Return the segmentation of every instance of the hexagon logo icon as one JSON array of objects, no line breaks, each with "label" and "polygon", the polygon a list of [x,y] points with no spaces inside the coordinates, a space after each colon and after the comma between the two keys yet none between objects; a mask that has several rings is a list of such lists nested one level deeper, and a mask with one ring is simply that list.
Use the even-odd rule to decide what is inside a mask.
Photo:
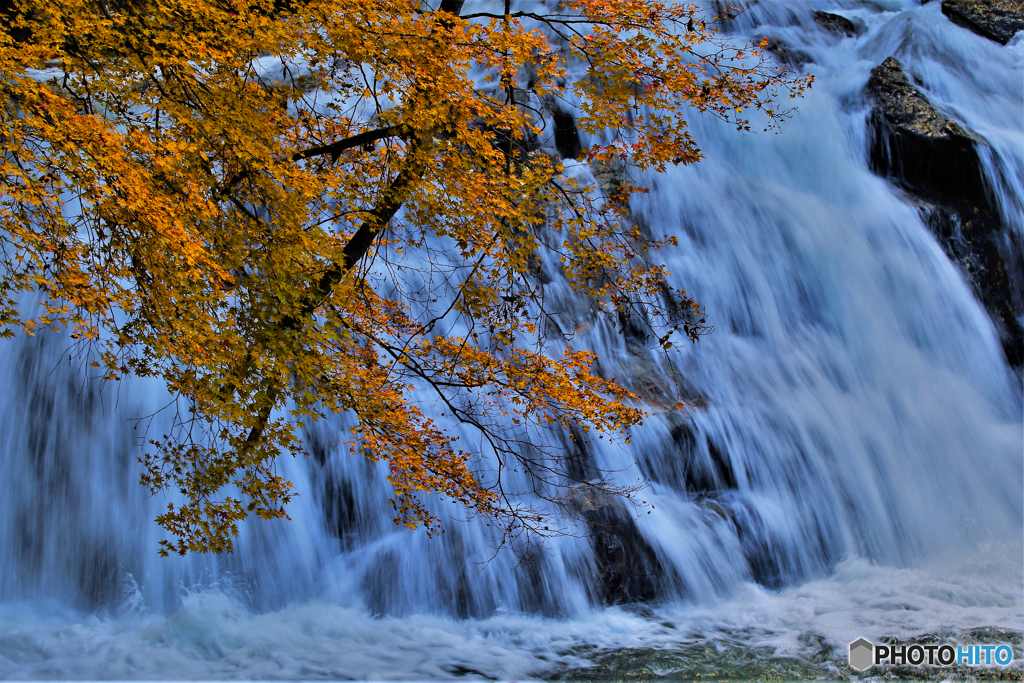
[{"label": "hexagon logo icon", "polygon": [[860,638],[849,644],[849,656],[848,658],[850,667],[859,671],[863,671],[873,665],[874,653],[874,647],[872,643],[864,638]]}]

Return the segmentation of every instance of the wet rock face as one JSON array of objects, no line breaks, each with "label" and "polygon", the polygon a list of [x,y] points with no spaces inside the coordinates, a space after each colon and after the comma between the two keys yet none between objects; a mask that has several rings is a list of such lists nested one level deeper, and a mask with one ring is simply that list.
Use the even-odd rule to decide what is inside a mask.
[{"label": "wet rock face", "polygon": [[1024,367],[1024,332],[1018,318],[1024,314],[1024,292],[1021,285],[1024,278],[1024,250],[1019,242],[996,217],[985,211],[957,211],[941,206],[923,206],[921,210],[926,222],[952,261],[958,265],[995,324],[1007,360],[1011,366],[1020,370]]},{"label": "wet rock face", "polygon": [[1024,367],[1024,332],[1018,319],[1024,312],[1022,285],[1024,281],[1020,244],[1002,220],[989,192],[978,154],[978,148],[986,143],[934,108],[921,91],[910,82],[897,59],[890,57],[872,71],[866,90],[875,105],[871,115],[869,137],[869,162],[873,171],[888,178],[905,190],[920,206],[925,219],[948,255],[961,269],[997,327],[1008,362],[1016,368]]},{"label": "wet rock face", "polygon": [[642,535],[627,507],[619,499],[588,485],[581,485],[570,490],[564,501],[572,515],[586,524],[594,558],[594,584],[598,593],[597,598],[606,605],[645,602],[655,599],[666,587],[666,569],[651,546]]},{"label": "wet rock face", "polygon": [[590,166],[598,186],[605,195],[611,197],[618,195],[627,175],[626,163],[618,157],[613,157],[607,161],[592,161]]},{"label": "wet rock face", "polygon": [[554,132],[555,144],[562,158],[576,159],[580,154],[581,146],[579,134],[573,115],[554,108],[552,115],[555,125]]},{"label": "wet rock face", "polygon": [[[779,39],[769,37],[766,50],[776,58],[781,63],[789,66],[800,67],[812,61],[811,56],[806,52],[802,50],[792,48],[783,41]],[[755,36],[755,42],[760,42],[764,36]]]},{"label": "wet rock face", "polygon": [[941,11],[955,23],[993,41],[1006,45],[1018,31],[1024,30],[1024,0],[942,0]]},{"label": "wet rock face", "polygon": [[816,24],[825,29],[837,34],[843,34],[849,37],[855,36],[858,32],[854,23],[850,20],[841,16],[821,11],[814,11],[814,20]]},{"label": "wet rock face", "polygon": [[650,601],[659,594],[665,570],[653,549],[640,533],[628,511],[619,503],[601,506],[581,513],[588,525],[597,568],[602,601],[607,605]]},{"label": "wet rock face", "polygon": [[899,61],[890,57],[872,71],[866,89],[876,104],[872,114],[870,159],[875,172],[894,179],[915,194],[935,201],[954,200],[958,203],[988,208],[989,202],[973,137],[957,123],[938,112],[909,80],[903,71]]}]

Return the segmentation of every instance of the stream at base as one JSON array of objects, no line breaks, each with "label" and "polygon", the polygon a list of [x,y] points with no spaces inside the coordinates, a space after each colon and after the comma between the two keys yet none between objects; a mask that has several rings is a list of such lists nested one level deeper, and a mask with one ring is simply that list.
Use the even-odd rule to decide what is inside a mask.
[{"label": "stream at base", "polygon": [[846,663],[847,644],[859,637],[925,642],[1011,644],[1015,654],[1011,667],[907,668],[885,671],[900,678],[1021,680],[1022,599],[1019,573],[1011,569],[1022,548],[1012,545],[987,548],[966,563],[945,562],[934,568],[892,569],[857,558],[842,561],[830,576],[776,592],[751,583],[740,586],[731,598],[704,606],[682,603],[603,608],[569,619],[551,619],[504,612],[481,619],[456,619],[423,614],[399,618],[375,616],[322,598],[263,613],[252,611],[230,585],[187,592],[178,610],[170,618],[151,614],[128,594],[115,612],[87,615],[39,605],[7,605],[0,613],[0,649],[5,679],[116,679],[211,680],[234,679],[374,680],[505,679],[592,680],[691,680],[701,678],[744,680],[854,679]]}]

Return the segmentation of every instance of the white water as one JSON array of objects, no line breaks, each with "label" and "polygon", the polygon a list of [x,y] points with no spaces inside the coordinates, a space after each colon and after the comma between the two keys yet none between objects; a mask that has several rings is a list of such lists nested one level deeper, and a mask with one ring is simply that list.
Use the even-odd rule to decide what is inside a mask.
[{"label": "white water", "polygon": [[[594,555],[586,538],[556,539],[534,565],[515,569],[512,557],[492,554],[488,528],[454,521],[440,540],[392,527],[381,467],[339,451],[336,424],[307,435],[314,459],[281,463],[301,494],[290,510],[293,522],[247,526],[232,558],[156,558],[156,507],[137,483],[138,429],[128,420],[152,413],[163,399],[158,387],[137,382],[97,390],[69,365],[64,339],[4,342],[0,381],[0,678],[444,678],[468,669],[501,678],[539,675],[585,664],[581,648],[665,647],[700,641],[772,648],[781,656],[809,656],[808,633],[843,651],[852,638],[959,632],[981,626],[1024,629],[1022,534],[1024,467],[1020,388],[1004,363],[990,321],[913,209],[889,184],[867,171],[864,86],[871,68],[893,54],[920,80],[933,102],[987,139],[996,153],[987,162],[1009,223],[1020,231],[1024,199],[1024,41],[1001,47],[949,23],[935,2],[761,3],[737,22],[739,37],[764,32],[810,54],[817,81],[781,134],[742,135],[712,120],[691,121],[707,160],[649,179],[655,190],[634,207],[653,232],[678,236],[680,247],[664,253],[677,282],[706,306],[716,332],[675,358],[688,394],[704,396],[708,405],[687,419],[656,415],[635,432],[632,447],[594,449],[597,465],[620,470],[624,482],[647,476],[654,508],[636,523],[664,567],[659,600],[650,613],[599,606]],[[582,339],[609,360],[613,374],[660,366],[657,354],[627,345],[599,324]],[[855,39],[839,39],[813,25],[811,8],[861,19],[869,30]],[[557,281],[547,286],[570,324],[587,318]]]}]

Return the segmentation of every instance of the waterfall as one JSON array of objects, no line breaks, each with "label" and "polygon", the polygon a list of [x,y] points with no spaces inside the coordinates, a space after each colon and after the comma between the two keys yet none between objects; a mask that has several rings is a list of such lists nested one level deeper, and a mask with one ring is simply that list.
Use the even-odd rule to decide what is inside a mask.
[{"label": "waterfall", "polygon": [[[578,455],[585,465],[612,471],[624,484],[644,480],[643,507],[601,508],[595,525],[580,521],[528,562],[495,547],[491,528],[436,499],[429,503],[444,521],[445,534],[435,538],[393,525],[384,465],[345,451],[345,417],[312,425],[304,434],[309,458],[278,463],[298,492],[286,520],[245,524],[233,556],[158,558],[155,518],[164,502],[137,485],[145,440],[163,434],[167,395],[150,381],[95,382],[62,335],[42,333],[0,343],[0,677],[152,677],[431,678],[465,674],[510,677],[576,666],[588,656],[578,647],[644,647],[667,643],[671,629],[721,633],[759,626],[752,647],[805,648],[808,631],[838,647],[849,636],[924,633],[960,626],[1019,628],[1024,617],[1021,540],[1024,523],[1021,379],[1006,363],[993,324],[908,197],[868,168],[866,83],[871,69],[891,55],[901,60],[935,105],[989,142],[982,164],[1006,226],[1024,240],[1024,41],[1002,46],[950,23],[937,3],[912,0],[824,0],[818,8],[852,18],[862,29],[856,37],[840,37],[817,26],[806,1],[754,2],[728,25],[737,41],[768,35],[804,57],[817,81],[779,133],[741,134],[718,120],[696,116],[689,122],[706,158],[698,164],[640,178],[653,192],[632,201],[633,218],[655,237],[675,236],[680,246],[662,250],[674,283],[704,304],[715,333],[667,357],[635,336],[619,334],[591,314],[551,267],[545,295],[565,322],[581,330],[574,345],[598,351],[607,372],[643,389],[649,399],[686,400],[688,411],[654,412],[626,445],[595,442]],[[593,169],[566,161],[575,176],[593,182]],[[475,442],[472,430],[454,425],[464,444]],[[441,424],[446,418],[428,404],[423,410]],[[608,605],[647,602],[645,611]]]}]

